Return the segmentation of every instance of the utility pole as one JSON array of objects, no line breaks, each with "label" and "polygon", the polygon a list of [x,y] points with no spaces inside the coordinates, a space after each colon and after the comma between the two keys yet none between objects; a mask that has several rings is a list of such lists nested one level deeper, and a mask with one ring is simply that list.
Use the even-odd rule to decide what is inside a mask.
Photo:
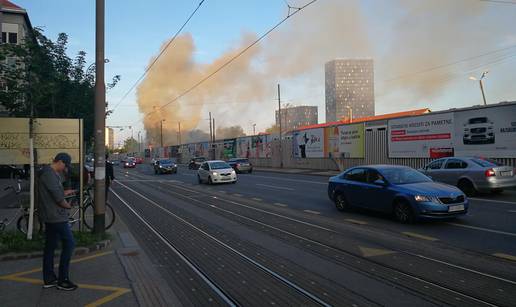
[{"label": "utility pole", "polygon": [[255,130],[256,124],[253,124],[253,135],[257,135],[256,134]]},{"label": "utility pole", "polygon": [[105,169],[106,165],[105,156],[105,127],[106,109],[105,88],[104,65],[105,61],[104,48],[104,34],[105,0],[96,0],[96,50],[95,89],[95,109],[94,113],[95,117],[94,125],[95,133],[95,161],[94,202],[95,206],[94,215],[94,233],[100,234],[105,232]]},{"label": "utility pole", "polygon": [[140,137],[141,131],[138,131],[138,151],[140,155],[141,153],[141,139]]},{"label": "utility pole", "polygon": [[[210,143],[214,142],[213,141],[213,136],[212,125],[212,121],[211,112],[209,112],[209,122],[210,128],[209,126],[210,130]],[[212,146],[211,144],[210,149]]]},{"label": "utility pole", "polygon": [[213,123],[213,138],[212,142],[214,143],[216,139],[215,126],[215,118],[212,119]]},{"label": "utility pole", "polygon": [[181,123],[179,120],[178,125],[179,141],[178,145],[181,145]]},{"label": "utility pole", "polygon": [[161,121],[160,119],[160,142],[161,146],[159,147],[163,148],[163,120],[164,122],[163,118]]},{"label": "utility pole", "polygon": [[278,89],[278,108],[279,128],[279,141],[280,161],[280,168],[283,168],[283,164],[282,143],[282,125],[281,106],[280,89],[280,85],[279,83],[277,87]]},{"label": "utility pole", "polygon": [[487,105],[485,94],[483,85],[483,81],[481,78],[479,81],[480,87],[482,94],[484,105]]}]

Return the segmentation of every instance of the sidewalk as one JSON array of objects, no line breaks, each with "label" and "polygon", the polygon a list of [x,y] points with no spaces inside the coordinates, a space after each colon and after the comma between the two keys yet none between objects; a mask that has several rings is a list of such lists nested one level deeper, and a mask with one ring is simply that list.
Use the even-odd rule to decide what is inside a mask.
[{"label": "sidewalk", "polygon": [[[72,261],[70,274],[71,280],[79,285],[79,289],[69,292],[59,290],[55,288],[47,289],[42,289],[41,270],[42,258],[5,261],[0,261],[0,306],[98,306],[102,305],[130,307],[135,306],[177,306],[181,305],[161,277],[122,222],[118,220],[113,229],[109,231],[112,235],[111,245],[104,249],[96,252],[74,257]],[[58,257],[54,262],[58,265]]]},{"label": "sidewalk", "polygon": [[336,171],[328,170],[330,171],[321,170],[301,169],[285,168],[281,168],[259,167],[253,167],[253,171],[272,172],[277,173],[294,174],[315,175],[320,176],[324,176],[329,177],[337,175],[341,173],[340,171]]}]

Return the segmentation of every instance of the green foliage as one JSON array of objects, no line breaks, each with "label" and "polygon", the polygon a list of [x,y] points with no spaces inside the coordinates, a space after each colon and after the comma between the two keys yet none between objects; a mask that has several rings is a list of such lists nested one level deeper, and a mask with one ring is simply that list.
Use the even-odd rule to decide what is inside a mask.
[{"label": "green foliage", "polygon": [[125,140],[124,139],[124,144],[121,152],[125,153],[129,153],[136,152],[138,149],[138,144],[137,140],[132,137]]},{"label": "green foliage", "polygon": [[[32,39],[27,39],[20,45],[6,44],[0,44],[0,80],[6,91],[0,89],[0,103],[7,109],[11,116],[24,117],[30,117],[32,108],[34,117],[51,118],[84,118],[84,135],[86,141],[91,141],[93,137],[94,117],[95,71],[94,64],[86,68],[86,53],[82,50],[72,59],[67,54],[68,36],[64,33],[59,34],[57,40],[53,42],[44,35],[41,29],[35,28],[32,32]],[[113,88],[121,78],[117,75],[106,85],[107,89]],[[12,65],[15,60],[17,65]]]},{"label": "green foliage", "polygon": [[[44,243],[44,238],[43,234],[33,234],[33,240],[27,240],[26,235],[20,232],[0,232],[0,254],[11,252],[30,252],[43,251]],[[102,235],[94,234],[90,232],[82,232],[74,231],[73,233],[77,248],[78,247],[89,247],[102,240],[110,239],[112,237],[108,232]]]}]

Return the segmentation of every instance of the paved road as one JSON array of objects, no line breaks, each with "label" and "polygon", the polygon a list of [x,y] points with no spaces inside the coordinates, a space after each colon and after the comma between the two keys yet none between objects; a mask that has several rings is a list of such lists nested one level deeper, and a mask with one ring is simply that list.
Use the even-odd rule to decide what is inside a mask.
[{"label": "paved road", "polygon": [[339,213],[326,196],[327,178],[319,176],[294,175],[260,172],[239,175],[239,183],[211,186],[197,184],[196,172],[181,167],[178,174],[154,175],[149,165],[140,165],[135,169],[118,169],[111,200],[118,213],[152,255],[156,265],[163,268],[163,276],[187,306],[210,303],[225,305],[408,305],[512,305],[516,299],[516,258],[510,260],[516,253],[516,203],[511,201],[511,195],[498,196],[497,200],[473,199],[469,216],[449,222],[426,222],[413,225],[399,225],[388,217],[364,212]]}]

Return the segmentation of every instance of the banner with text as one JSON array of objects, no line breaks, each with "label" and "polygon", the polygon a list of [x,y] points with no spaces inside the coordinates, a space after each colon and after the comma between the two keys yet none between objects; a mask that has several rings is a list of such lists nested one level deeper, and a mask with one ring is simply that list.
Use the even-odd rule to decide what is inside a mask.
[{"label": "banner with text", "polygon": [[294,157],[299,158],[320,158],[324,157],[324,141],[325,135],[323,127],[316,129],[310,129],[299,131],[294,132],[293,137],[293,153]]},{"label": "banner with text", "polygon": [[388,140],[389,150],[389,157],[393,158],[402,157],[437,158],[454,155],[453,141],[454,119],[453,113],[444,113],[442,114],[428,115],[413,117],[408,117],[390,120],[388,124],[389,128],[389,136]]}]

